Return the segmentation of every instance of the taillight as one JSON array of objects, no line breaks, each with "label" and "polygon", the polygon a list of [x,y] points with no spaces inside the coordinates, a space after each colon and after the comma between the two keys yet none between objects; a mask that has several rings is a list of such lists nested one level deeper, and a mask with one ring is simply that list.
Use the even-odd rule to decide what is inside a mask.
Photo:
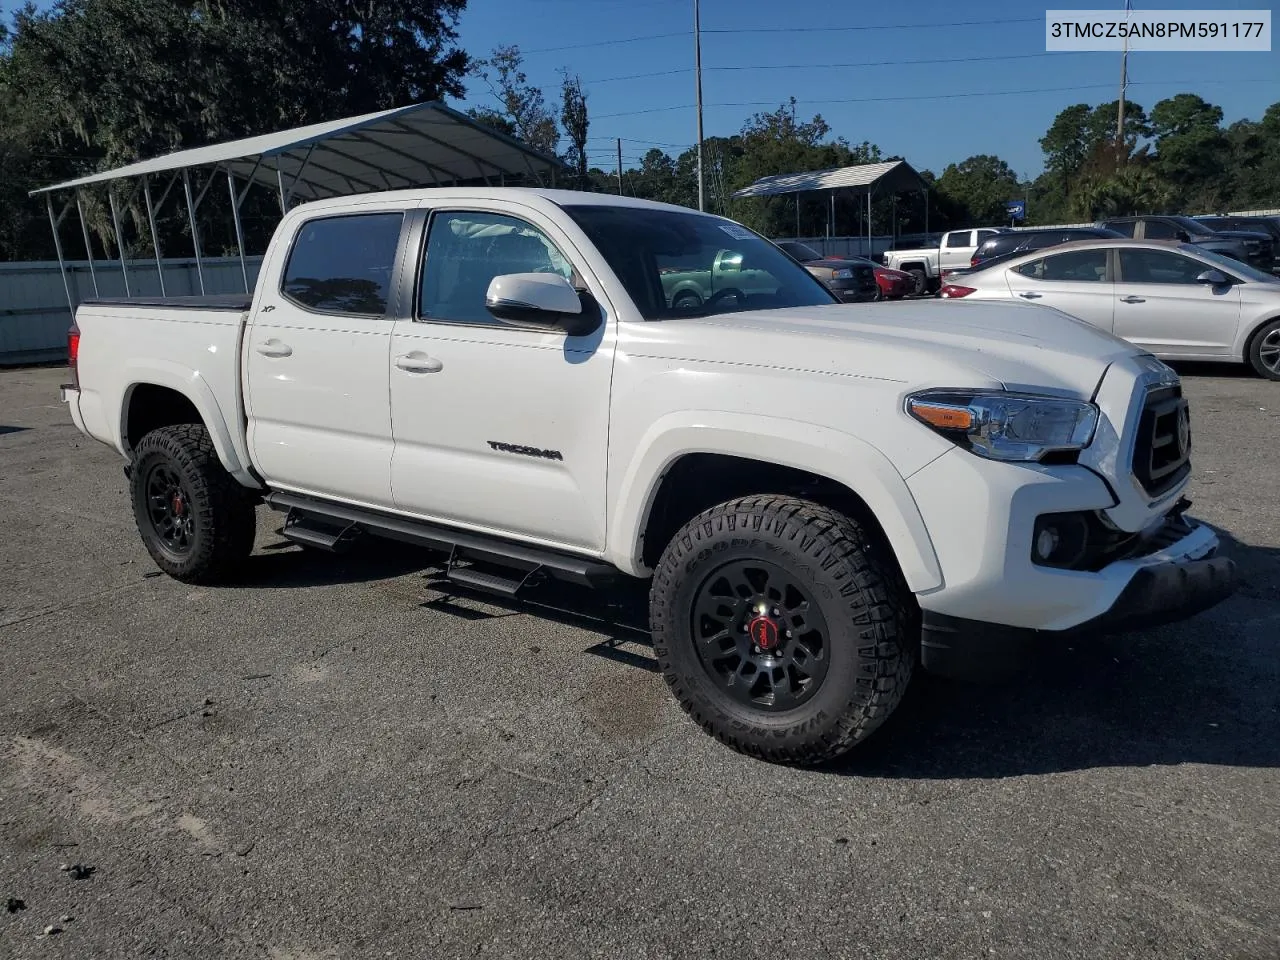
[{"label": "taillight", "polygon": [[68,363],[72,376],[73,385],[78,389],[78,356],[80,340],[80,332],[77,326],[73,323],[67,333]]},{"label": "taillight", "polygon": [[970,265],[971,267],[975,267],[980,263],[982,258],[976,253],[971,256]]},{"label": "taillight", "polygon": [[956,284],[946,284],[940,289],[939,296],[942,298],[948,298],[952,299],[964,297],[976,291],[976,288],[969,287]]}]

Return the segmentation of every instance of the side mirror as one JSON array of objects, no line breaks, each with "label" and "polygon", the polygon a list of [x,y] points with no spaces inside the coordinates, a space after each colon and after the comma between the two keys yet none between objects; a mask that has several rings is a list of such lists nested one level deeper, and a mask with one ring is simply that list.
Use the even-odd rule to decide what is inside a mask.
[{"label": "side mirror", "polygon": [[1228,278],[1222,273],[1215,269],[1210,269],[1203,272],[1196,277],[1196,282],[1202,284],[1213,286],[1221,286],[1229,283]]},{"label": "side mirror", "polygon": [[1176,236],[1177,240],[1184,243],[1190,243],[1191,238],[1188,232],[1184,230],[1178,230]]},{"label": "side mirror", "polygon": [[556,273],[520,273],[495,276],[490,282],[486,295],[485,306],[489,313],[499,320],[513,324],[559,327],[571,335],[580,335],[588,332],[596,326],[597,318],[584,311],[579,293],[568,280]]}]

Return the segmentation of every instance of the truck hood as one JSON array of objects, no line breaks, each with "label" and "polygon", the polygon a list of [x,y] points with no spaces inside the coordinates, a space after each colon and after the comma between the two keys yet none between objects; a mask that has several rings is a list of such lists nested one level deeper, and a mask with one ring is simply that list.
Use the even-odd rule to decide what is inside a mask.
[{"label": "truck hood", "polygon": [[884,304],[838,305],[743,312],[649,323],[628,330],[628,351],[639,355],[790,370],[891,381],[913,390],[932,386],[977,387],[997,385],[1012,391],[1048,392],[1085,399],[1093,395],[1107,367],[1118,359],[1144,353],[1133,345],[1059,311],[1038,305],[992,301],[973,302],[927,300]]}]

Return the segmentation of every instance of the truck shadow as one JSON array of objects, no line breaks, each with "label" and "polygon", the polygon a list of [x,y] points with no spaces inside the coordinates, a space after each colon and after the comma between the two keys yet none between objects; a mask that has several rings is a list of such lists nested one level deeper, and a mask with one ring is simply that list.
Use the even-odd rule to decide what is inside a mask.
[{"label": "truck shadow", "polygon": [[1235,596],[1187,622],[1151,631],[1072,642],[1069,646],[1046,650],[1038,664],[1014,681],[998,685],[963,684],[925,676],[918,677],[898,711],[862,749],[827,768],[840,775],[925,779],[1003,778],[1107,766],[1141,766],[1192,763],[1254,767],[1280,767],[1280,661],[1275,642],[1280,635],[1280,550],[1246,545],[1219,529],[1224,554],[1238,561],[1242,583]]}]

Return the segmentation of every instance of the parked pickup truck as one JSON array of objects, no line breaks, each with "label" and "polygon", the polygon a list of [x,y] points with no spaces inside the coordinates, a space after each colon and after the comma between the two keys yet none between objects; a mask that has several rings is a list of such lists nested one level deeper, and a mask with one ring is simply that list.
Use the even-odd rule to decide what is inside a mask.
[{"label": "parked pickup truck", "polygon": [[[249,298],[85,301],[68,336],[72,382],[61,392],[77,428],[122,454],[140,539],[159,569],[182,582],[234,581],[249,561],[258,503],[282,513],[284,536],[312,549],[342,550],[361,537],[388,537],[440,550],[447,577],[463,586],[513,595],[542,577],[593,585],[645,578],[656,661],[679,703],[704,729],[735,749],[776,762],[813,763],[841,754],[871,735],[896,708],[917,666],[951,675],[994,675],[1068,638],[1187,618],[1231,594],[1236,575],[1213,530],[1186,515],[1191,423],[1177,374],[1145,351],[1056,311],[1028,304],[912,302],[849,309],[790,256],[735,222],[685,209],[608,195],[560,191],[455,188],[361,195],[300,205],[281,219]],[[768,293],[719,288],[696,308],[667,299],[662,270],[709,269],[727,247],[775,280]]]},{"label": "parked pickup truck", "polygon": [[1005,231],[1004,228],[978,228],[949,231],[943,234],[937,247],[903,248],[892,249],[883,254],[883,265],[911,274],[915,282],[914,293],[919,294],[939,289],[943,272],[952,268],[967,268],[974,253],[984,241]]}]

